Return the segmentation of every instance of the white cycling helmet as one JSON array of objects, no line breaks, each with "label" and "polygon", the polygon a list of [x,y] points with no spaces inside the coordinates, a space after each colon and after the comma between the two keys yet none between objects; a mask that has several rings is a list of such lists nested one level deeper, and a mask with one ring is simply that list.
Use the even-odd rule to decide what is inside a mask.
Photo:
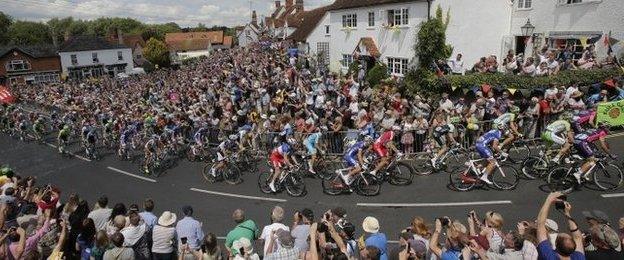
[{"label": "white cycling helmet", "polygon": [[238,135],[234,134],[230,135],[229,134],[229,139],[233,141],[238,139]]}]

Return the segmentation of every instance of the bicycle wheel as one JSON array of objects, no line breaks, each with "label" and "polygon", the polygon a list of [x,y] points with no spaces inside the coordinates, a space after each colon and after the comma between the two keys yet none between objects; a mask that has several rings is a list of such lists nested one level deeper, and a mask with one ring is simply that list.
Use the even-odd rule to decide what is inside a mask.
[{"label": "bicycle wheel", "polygon": [[530,156],[523,161],[521,171],[524,176],[529,179],[533,179],[542,178],[545,172],[547,172],[548,164],[543,158],[534,156]]},{"label": "bicycle wheel", "polygon": [[265,171],[258,175],[258,185],[261,191],[262,192],[266,194],[270,194],[273,192],[272,191],[269,186],[271,175],[272,174],[268,171]]},{"label": "bicycle wheel", "polygon": [[334,173],[330,178],[321,180],[321,184],[322,186],[323,192],[329,195],[338,195],[344,192],[344,184],[340,176],[339,175]]},{"label": "bicycle wheel", "polygon": [[321,178],[323,180],[328,180],[333,179],[336,170],[341,169],[342,164],[339,162],[325,160],[321,160],[315,167],[314,166],[317,177]]},{"label": "bicycle wheel", "polygon": [[356,191],[359,195],[366,196],[377,196],[380,192],[381,186],[381,182],[378,178],[373,175],[368,173],[365,173],[360,176],[354,181],[354,186]]},{"label": "bicycle wheel", "polygon": [[222,174],[226,183],[233,185],[234,185],[238,184],[242,182],[240,171],[237,167],[232,165],[228,165]]},{"label": "bicycle wheel", "polygon": [[563,191],[568,190],[572,188],[578,183],[572,174],[574,168],[564,167],[557,167],[552,169],[548,175],[547,180],[548,186],[550,189],[550,191]]},{"label": "bicycle wheel", "polygon": [[491,176],[493,182],[495,187],[501,190],[514,190],[517,186],[519,181],[519,177],[516,169],[512,165],[504,164],[499,166],[497,169],[495,169]]},{"label": "bicycle wheel", "polygon": [[415,164],[414,170],[414,174],[418,175],[423,176],[429,175],[436,172],[434,168],[432,166],[430,161],[427,156],[427,159],[421,159],[416,161]]},{"label": "bicycle wheel", "polygon": [[531,155],[531,151],[529,146],[526,144],[512,144],[506,151],[509,155],[508,159],[509,159],[514,163],[519,163],[521,162],[529,156]]},{"label": "bicycle wheel", "polygon": [[205,164],[204,168],[203,166],[202,174],[203,178],[210,183],[215,183],[217,180],[216,176],[214,176],[211,174],[211,170],[213,166],[213,164]]},{"label": "bicycle wheel", "polygon": [[306,190],[305,184],[301,175],[295,172],[296,173],[292,173],[286,178],[285,183],[286,192],[292,196],[297,197],[301,196],[305,194]]},{"label": "bicycle wheel", "polygon": [[472,190],[475,186],[478,181],[476,176],[469,172],[469,169],[462,168],[457,166],[449,175],[450,183],[452,187],[458,191],[463,191],[461,192]]},{"label": "bicycle wheel", "polygon": [[610,163],[608,164],[601,164],[597,165],[597,167],[594,171],[593,176],[593,180],[596,185],[601,189],[605,191],[610,191],[618,189],[622,184],[624,176],[622,170],[616,165]]},{"label": "bicycle wheel", "polygon": [[398,162],[395,166],[390,169],[388,169],[389,178],[388,182],[393,185],[401,185],[399,186],[407,185],[411,184],[413,179],[413,174],[414,170],[412,169],[410,165],[404,162]]}]

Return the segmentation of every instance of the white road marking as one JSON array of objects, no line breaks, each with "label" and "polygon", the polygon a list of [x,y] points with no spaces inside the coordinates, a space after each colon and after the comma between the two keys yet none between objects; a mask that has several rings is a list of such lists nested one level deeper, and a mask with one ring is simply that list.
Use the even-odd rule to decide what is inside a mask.
[{"label": "white road marking", "polygon": [[287,202],[287,200],[274,198],[259,197],[253,196],[243,195],[228,193],[212,191],[204,190],[202,189],[192,188],[189,190],[193,191],[205,193],[209,194],[225,196],[229,197],[233,197],[246,199],[257,200],[267,201],[278,202]]},{"label": "white road marking", "polygon": [[91,162],[91,160],[87,158],[73,153],[68,153],[71,155],[79,159],[89,162]]},{"label": "white road marking", "polygon": [[129,176],[143,180],[155,183],[157,182],[156,180],[138,175],[127,172],[113,167],[108,166],[107,169],[123,174]]},{"label": "white road marking", "polygon": [[355,205],[362,207],[440,207],[463,206],[486,205],[488,205],[512,204],[512,201],[506,200],[500,200],[496,201],[485,201],[463,202],[453,202],[431,203],[358,203]]},{"label": "white road marking", "polygon": [[611,194],[602,194],[601,197],[605,198],[609,198],[624,197],[624,193],[613,193]]},{"label": "white road marking", "polygon": [[46,142],[45,144],[50,147],[55,148],[57,148],[57,146],[53,144],[49,143]]}]

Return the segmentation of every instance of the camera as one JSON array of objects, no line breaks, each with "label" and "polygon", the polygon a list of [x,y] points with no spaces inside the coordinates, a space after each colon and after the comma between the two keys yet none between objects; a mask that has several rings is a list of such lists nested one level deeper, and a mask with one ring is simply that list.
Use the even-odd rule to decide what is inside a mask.
[{"label": "camera", "polygon": [[450,223],[450,219],[447,217],[441,217],[437,219],[441,222],[439,223],[441,223],[442,227],[447,227]]},{"label": "camera", "polygon": [[567,197],[566,195],[562,195],[557,198],[561,200],[562,201],[556,201],[555,204],[555,209],[560,210],[566,209],[565,208],[565,201],[567,201]]},{"label": "camera", "polygon": [[181,237],[180,240],[181,240],[181,244],[184,245],[187,243],[187,237]]},{"label": "camera", "polygon": [[328,230],[328,228],[326,224],[322,222],[320,222],[318,223],[318,227],[317,229],[319,233],[326,233]]}]

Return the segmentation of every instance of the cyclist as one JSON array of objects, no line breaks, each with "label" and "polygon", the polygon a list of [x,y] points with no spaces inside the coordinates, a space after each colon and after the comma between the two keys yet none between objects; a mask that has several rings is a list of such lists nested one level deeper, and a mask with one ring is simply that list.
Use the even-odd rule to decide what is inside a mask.
[{"label": "cyclist", "polygon": [[276,180],[281,177],[281,168],[285,165],[290,167],[292,165],[288,157],[294,152],[290,144],[295,142],[293,138],[288,138],[287,142],[283,142],[277,147],[273,149],[270,155],[270,161],[273,167],[271,178],[269,185],[272,192],[277,192],[275,185]]},{"label": "cyclist", "polygon": [[499,145],[499,139],[501,139],[503,135],[502,131],[501,131],[504,127],[504,125],[498,124],[496,129],[493,129],[487,132],[478,138],[476,142],[475,147],[480,156],[488,161],[487,166],[482,170],[480,180],[488,184],[494,184],[488,178],[491,174],[495,166],[496,161],[490,148],[488,147],[490,146],[499,154],[503,157],[505,157],[508,155],[502,151]]},{"label": "cyclist", "polygon": [[118,154],[120,156],[125,155],[127,152],[127,144],[132,141],[133,135],[137,133],[136,132],[135,128],[130,125],[126,127],[126,128],[122,133],[119,139],[120,143]]},{"label": "cyclist", "polygon": [[204,127],[202,127],[193,135],[194,145],[191,145],[192,154],[195,156],[199,154],[199,150],[204,148],[204,141],[205,135],[208,131],[208,128]]},{"label": "cyclist", "polygon": [[45,128],[44,124],[44,120],[43,116],[40,115],[34,122],[32,128],[35,135],[36,139],[38,139],[42,138]]},{"label": "cyclist", "polygon": [[232,153],[238,146],[237,139],[238,139],[238,135],[234,134],[228,136],[228,139],[227,139],[223,141],[218,145],[217,154],[217,163],[213,166],[211,170],[211,174],[216,177],[216,172],[217,170],[221,170],[225,165],[225,161]]},{"label": "cyclist", "polygon": [[88,132],[86,136],[86,149],[85,149],[87,157],[88,156],[92,156],[91,152],[94,152],[97,140],[97,134],[94,127],[91,127]]},{"label": "cyclist", "polygon": [[376,139],[373,145],[374,150],[381,159],[373,171],[370,172],[371,174],[376,175],[376,173],[388,164],[390,160],[388,150],[389,147],[397,156],[401,156],[402,154],[395,146],[393,143],[394,135],[394,130],[401,129],[396,126],[391,127],[384,127],[385,130],[380,137]]},{"label": "cyclist", "polygon": [[591,109],[587,109],[589,110],[584,110],[579,112],[573,116],[571,121],[573,122],[572,126],[573,126],[575,132],[579,133],[583,131],[583,125],[584,127],[587,123],[588,124],[592,127],[596,127],[595,126],[596,111]]},{"label": "cyclist", "polygon": [[87,141],[86,143],[87,134],[90,132],[91,128],[88,121],[85,118],[82,122],[81,132],[81,136],[82,146],[85,147],[86,147]]},{"label": "cyclist", "polygon": [[308,161],[308,171],[313,174],[317,174],[314,170],[314,166],[317,159],[317,154],[320,150],[319,143],[319,141],[322,135],[319,128],[317,128],[316,132],[308,136],[303,142],[306,148],[308,153],[311,157]]},{"label": "cyclist", "polygon": [[574,136],[574,146],[578,152],[585,160],[581,167],[574,174],[574,176],[580,185],[583,175],[586,179],[590,176],[585,174],[590,171],[596,164],[596,159],[594,155],[593,150],[590,144],[596,141],[600,141],[601,148],[613,159],[617,158],[617,155],[612,154],[606,142],[605,138],[608,134],[608,125],[602,123],[598,123],[598,128],[589,130],[578,134]]},{"label": "cyclist", "polygon": [[368,146],[372,144],[374,139],[370,136],[366,136],[363,141],[358,141],[348,149],[343,157],[346,163],[348,172],[345,174],[339,170],[336,171],[347,185],[350,185],[353,181],[353,176],[357,175],[363,170],[367,168],[366,162],[364,156],[364,152]]},{"label": "cyclist", "polygon": [[571,125],[569,121],[571,118],[571,113],[563,113],[558,120],[551,123],[546,127],[546,131],[542,133],[541,137],[546,143],[547,151],[554,143],[562,146],[560,150],[556,156],[552,160],[553,162],[558,163],[561,157],[567,154],[571,147],[574,139],[574,134],[572,130]]},{"label": "cyclist", "polygon": [[518,106],[512,106],[509,108],[509,112],[502,114],[496,118],[493,122],[493,129],[499,128],[502,132],[510,128],[511,133],[507,135],[507,138],[500,144],[501,148],[505,147],[510,144],[514,141],[516,137],[522,137],[522,134],[518,131],[518,127],[515,121],[520,110]]},{"label": "cyclist", "polygon": [[436,119],[439,123],[437,127],[433,130],[432,136],[434,140],[440,148],[440,149],[434,156],[431,160],[431,164],[435,167],[437,163],[438,158],[445,154],[448,150],[448,145],[449,143],[453,146],[459,145],[455,140],[453,135],[455,127],[452,123],[447,123],[445,119],[443,118],[443,114],[439,113]]},{"label": "cyclist", "polygon": [[149,174],[149,170],[148,165],[155,162],[151,161],[156,159],[156,158],[160,153],[164,145],[159,135],[152,135],[152,137],[145,143],[144,148],[145,163],[144,164],[144,170],[146,174]]},{"label": "cyclist", "polygon": [[237,135],[238,135],[238,147],[240,151],[244,150],[249,147],[250,149],[252,146],[252,133],[251,135],[252,126],[247,124],[239,128]]},{"label": "cyclist", "polygon": [[64,153],[65,151],[65,147],[68,141],[69,137],[71,133],[71,128],[68,126],[70,125],[64,125],[60,131],[59,131],[57,139],[58,152],[60,153]]},{"label": "cyclist", "polygon": [[108,142],[109,141],[113,134],[115,123],[115,121],[111,118],[107,118],[103,119],[103,140],[104,142]]}]

